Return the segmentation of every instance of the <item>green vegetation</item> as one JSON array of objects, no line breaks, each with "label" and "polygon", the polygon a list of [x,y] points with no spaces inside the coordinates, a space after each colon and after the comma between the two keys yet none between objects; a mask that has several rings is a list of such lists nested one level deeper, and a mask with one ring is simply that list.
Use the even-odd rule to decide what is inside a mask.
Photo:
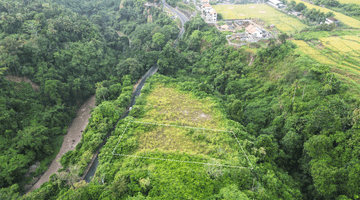
[{"label": "green vegetation", "polygon": [[[326,21],[324,17],[329,16],[333,16],[337,19],[343,24],[340,25],[347,25],[348,27],[359,28],[360,28],[360,21],[352,17],[347,16],[347,14],[343,14],[339,12],[336,12],[330,9],[305,2],[301,0],[286,0],[295,7],[296,3],[303,3],[306,7],[306,9],[302,10],[302,14],[303,12],[307,18],[310,17],[311,19],[316,21],[317,23]],[[332,0],[330,1],[326,1],[329,2],[334,2],[337,0]],[[358,6],[354,4],[355,8],[356,7]]]},{"label": "green vegetation", "polygon": [[360,5],[358,1],[340,0],[339,1],[337,0],[328,1],[324,0],[313,0],[313,3],[316,5],[323,5],[330,9],[352,17],[356,19],[360,20],[359,14],[358,12],[360,9]]},{"label": "green vegetation", "polygon": [[[359,199],[360,193],[360,134],[359,129],[360,117],[359,84],[358,79],[359,45],[358,30],[316,31],[312,29],[293,35],[294,42],[287,41],[288,35],[282,34],[276,39],[239,48],[229,46],[224,34],[206,23],[198,15],[184,25],[185,32],[175,48],[173,43],[179,32],[176,23],[157,7],[144,7],[145,1],[135,0],[122,1],[122,8],[116,13],[120,2],[84,2],[58,1],[74,11],[46,0],[25,2],[4,0],[0,5],[2,16],[0,26],[1,57],[0,94],[0,199],[227,199]],[[63,155],[60,162],[64,168],[38,189],[24,196],[23,177],[30,165],[41,160],[41,168],[32,175],[40,174],[55,154],[68,124],[74,116],[76,107],[91,95],[96,95],[96,107],[76,149]],[[147,80],[129,115],[125,119],[118,120],[129,104],[135,83],[151,66],[159,65],[158,73]],[[99,165],[91,182],[77,181],[100,146]],[[32,89],[30,84],[10,82],[4,77],[9,74],[27,77],[39,86],[39,92]],[[102,5],[96,12],[78,10],[85,5]],[[175,126],[136,123],[128,121],[153,122]],[[339,64],[346,73],[336,70],[335,64]],[[188,126],[206,129],[189,129],[177,126]],[[224,130],[234,132],[216,132],[208,129]],[[152,22],[148,22],[148,15],[152,15]],[[238,168],[220,165],[242,166]],[[82,16],[72,11],[87,15]],[[323,57],[329,61],[322,62]],[[337,35],[341,37],[328,38]]]},{"label": "green vegetation", "polygon": [[[0,150],[1,155],[0,164],[0,188],[15,188],[23,192],[23,178],[29,167],[37,161],[41,162],[40,167],[33,175],[38,175],[44,172],[58,151],[61,145],[62,137],[75,114],[75,110],[79,105],[96,92],[96,100],[98,107],[94,111],[92,120],[83,135],[83,141],[78,145],[75,153],[69,152],[63,159],[64,166],[73,162],[69,157],[80,160],[78,174],[82,174],[91,156],[99,145],[106,134],[122,113],[129,102],[132,90],[132,84],[147,70],[156,63],[159,54],[157,44],[148,39],[158,33],[162,33],[164,43],[177,37],[178,31],[176,25],[157,8],[145,9],[142,2],[137,2],[138,8],[135,12],[128,12],[129,8],[134,6],[134,1],[124,2],[124,7],[116,17],[119,3],[113,1],[109,2],[99,1],[70,3],[70,1],[55,1],[79,13],[75,13],[61,5],[55,4],[51,0],[31,1],[6,1],[0,3],[2,17],[0,25],[0,52],[1,58],[0,97],[0,137],[1,141]],[[39,91],[34,91],[28,83],[12,83],[3,77],[9,74],[26,77],[39,86]],[[152,15],[156,23],[147,24],[146,15]],[[130,36],[118,36],[117,30]],[[8,187],[18,183],[20,187]],[[132,46],[129,45],[129,37],[133,42]],[[106,102],[113,99],[114,103]],[[131,76],[123,78],[126,74]],[[100,10],[90,9],[94,7]]]}]

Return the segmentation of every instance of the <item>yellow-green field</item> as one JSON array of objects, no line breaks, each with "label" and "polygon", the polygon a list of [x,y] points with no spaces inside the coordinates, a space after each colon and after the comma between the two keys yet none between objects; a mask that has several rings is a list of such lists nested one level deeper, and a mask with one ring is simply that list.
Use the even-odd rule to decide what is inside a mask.
[{"label": "yellow-green field", "polygon": [[263,4],[249,4],[245,5],[214,5],[213,7],[217,12],[222,14],[225,19],[236,19],[255,18],[259,18],[269,24],[274,24],[276,28],[283,32],[288,33],[292,33],[297,30],[299,31],[307,26],[298,20],[280,12],[273,8],[267,5]]},{"label": "yellow-green field", "polygon": [[315,60],[321,63],[332,65],[336,65],[336,63],[320,53],[318,50],[311,47],[305,42],[301,40],[295,40],[291,41],[298,45],[300,50],[304,53],[308,55]]},{"label": "yellow-green field", "polygon": [[307,7],[309,9],[315,8],[317,10],[321,9],[320,10],[320,11],[325,13],[329,12],[333,12],[335,14],[335,18],[339,20],[343,23],[349,26],[356,28],[360,28],[360,21],[359,21],[355,19],[340,13],[330,10],[329,9],[318,6],[311,4],[308,3],[301,0],[293,0],[297,3],[304,3]]},{"label": "yellow-green field", "polygon": [[341,3],[346,4],[351,4],[351,3],[355,4],[359,4],[360,6],[360,1],[358,0],[337,0]]},{"label": "yellow-green field", "polygon": [[[147,112],[141,118],[137,118],[136,122],[132,122],[128,127],[125,134],[133,135],[134,137],[128,140],[137,141],[138,147],[133,153],[138,154],[154,151],[160,151],[166,153],[174,153],[179,152],[194,156],[201,155],[206,159],[211,158],[220,148],[224,155],[219,156],[225,163],[232,157],[226,157],[237,151],[239,146],[236,141],[229,132],[217,131],[218,130],[226,130],[226,122],[221,112],[214,107],[216,103],[211,98],[198,99],[191,93],[178,90],[175,86],[170,84],[154,83],[150,93],[145,96],[146,104],[143,109]],[[115,151],[120,152],[120,148]],[[188,128],[190,127],[198,127],[196,128]],[[139,97],[144,99],[144,96]]]},{"label": "yellow-green field", "polygon": [[143,119],[145,121],[150,120],[154,120],[157,122],[169,123],[172,122],[179,122],[188,126],[200,127],[214,129],[218,129],[222,126],[220,124],[222,121],[220,114],[213,109],[214,103],[209,100],[203,99],[201,100],[195,99],[188,94],[181,93],[174,88],[168,87],[164,87],[164,85],[158,84],[152,93],[147,96],[146,100],[149,104],[151,109],[149,109]]},{"label": "yellow-green field", "polygon": [[360,81],[360,37],[354,36],[343,36],[341,37],[334,37],[320,38],[321,45],[318,45],[315,47],[310,46],[309,44],[301,40],[295,40],[291,41],[299,46],[299,50],[308,55],[315,60],[321,63],[331,65],[332,67],[332,71],[338,75],[341,78],[349,82],[356,84],[359,89]]}]

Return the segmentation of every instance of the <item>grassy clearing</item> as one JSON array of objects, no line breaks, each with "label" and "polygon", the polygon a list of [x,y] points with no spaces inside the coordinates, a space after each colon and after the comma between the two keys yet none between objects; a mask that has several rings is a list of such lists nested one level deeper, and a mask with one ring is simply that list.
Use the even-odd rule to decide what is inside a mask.
[{"label": "grassy clearing", "polygon": [[209,99],[197,99],[191,94],[183,92],[177,89],[173,86],[166,86],[162,84],[156,84],[156,86],[151,94],[148,95],[146,99],[147,104],[146,113],[142,120],[147,121],[154,121],[158,123],[162,122],[166,123],[173,122],[189,126],[206,128],[215,129],[220,129],[224,126],[221,125],[222,121],[220,114],[213,109],[215,103]]},{"label": "grassy clearing", "polygon": [[318,6],[311,4],[308,3],[301,0],[293,0],[297,3],[304,3],[307,7],[309,9],[315,8],[317,10],[321,9],[320,10],[320,11],[325,13],[329,12],[333,12],[335,14],[335,18],[336,18],[342,22],[343,23],[351,27],[358,28],[360,28],[360,21],[357,20],[353,18],[337,12],[333,11],[329,9]]},{"label": "grassy clearing", "polygon": [[[182,127],[173,127],[151,124],[139,124],[133,121],[128,127],[125,133],[126,135],[130,135],[137,141],[138,147],[131,153],[137,155],[149,152],[160,151],[166,153],[177,153],[175,152],[185,153],[188,155],[203,155],[208,158],[226,159],[230,159],[228,156],[234,153],[234,149],[240,151],[240,147],[236,147],[237,144],[235,140],[231,138],[232,133],[226,132],[219,132],[212,130],[208,130],[190,129]],[[122,153],[120,149],[116,149],[115,153]]]},{"label": "grassy clearing", "polygon": [[[181,153],[191,156],[201,157],[202,162],[207,162],[212,159],[217,159],[217,162],[228,165],[239,166],[231,161],[236,157],[244,157],[239,145],[231,132],[222,132],[214,130],[225,130],[228,125],[221,113],[215,107],[215,103],[211,98],[196,99],[192,93],[182,91],[174,85],[156,82],[151,84],[151,91],[141,95],[137,101],[137,105],[131,110],[130,117],[137,117],[133,121],[149,122],[157,124],[147,124],[132,122],[128,124],[123,138],[115,152],[117,154],[145,155],[149,157],[158,151],[168,155],[172,154]],[[205,128],[206,130],[184,128],[183,126]],[[126,128],[120,126],[115,132],[120,133]],[[177,127],[158,125],[161,124],[175,125]],[[144,90],[148,90],[149,85],[145,85]],[[141,110],[145,113],[137,114]]]},{"label": "grassy clearing", "polygon": [[222,14],[225,19],[236,19],[255,18],[259,18],[269,24],[267,25],[273,24],[281,31],[289,34],[295,32],[296,30],[299,31],[308,26],[302,23],[298,20],[280,12],[273,8],[267,5],[263,4],[247,4],[245,5],[214,5],[213,7],[217,12]]}]

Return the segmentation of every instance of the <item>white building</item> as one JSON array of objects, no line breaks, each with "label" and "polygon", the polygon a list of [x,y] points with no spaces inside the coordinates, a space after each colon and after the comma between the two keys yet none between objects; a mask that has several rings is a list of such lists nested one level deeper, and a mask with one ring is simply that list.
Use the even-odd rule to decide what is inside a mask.
[{"label": "white building", "polygon": [[285,6],[281,1],[277,0],[269,0],[267,3],[272,6],[278,8],[284,8]]},{"label": "white building", "polygon": [[217,19],[217,13],[214,9],[210,12],[210,16],[212,20],[212,22],[216,23]]},{"label": "white building", "polygon": [[207,3],[207,4],[202,5],[202,14],[204,14],[205,21],[208,23],[216,23],[217,19],[217,12],[213,9],[211,5]]},{"label": "white building", "polygon": [[213,8],[212,7],[209,3],[202,5],[202,10],[203,14],[205,10],[205,13],[210,13]]},{"label": "white building", "polygon": [[202,5],[200,6],[206,5],[204,4],[209,4],[209,0],[202,0],[200,4]]},{"label": "white building", "polygon": [[333,17],[329,17],[328,19],[327,17],[325,23],[328,24],[336,23],[337,25],[339,23],[339,19],[338,21],[337,19]]}]

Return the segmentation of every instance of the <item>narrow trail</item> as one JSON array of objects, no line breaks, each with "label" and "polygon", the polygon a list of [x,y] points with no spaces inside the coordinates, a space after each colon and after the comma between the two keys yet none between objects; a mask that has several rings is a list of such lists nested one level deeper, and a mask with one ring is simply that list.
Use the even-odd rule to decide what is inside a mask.
[{"label": "narrow trail", "polygon": [[40,178],[27,192],[30,192],[34,190],[39,188],[44,182],[48,181],[50,176],[58,171],[62,167],[58,160],[60,159],[62,155],[63,155],[70,150],[75,150],[76,145],[80,142],[82,135],[83,131],[88,123],[88,119],[91,117],[90,110],[95,107],[95,94],[88,99],[86,101],[77,111],[77,115],[72,122],[68,129],[67,133],[64,137],[64,141],[63,142],[60,150],[55,159],[51,163],[50,167],[48,169]]}]

